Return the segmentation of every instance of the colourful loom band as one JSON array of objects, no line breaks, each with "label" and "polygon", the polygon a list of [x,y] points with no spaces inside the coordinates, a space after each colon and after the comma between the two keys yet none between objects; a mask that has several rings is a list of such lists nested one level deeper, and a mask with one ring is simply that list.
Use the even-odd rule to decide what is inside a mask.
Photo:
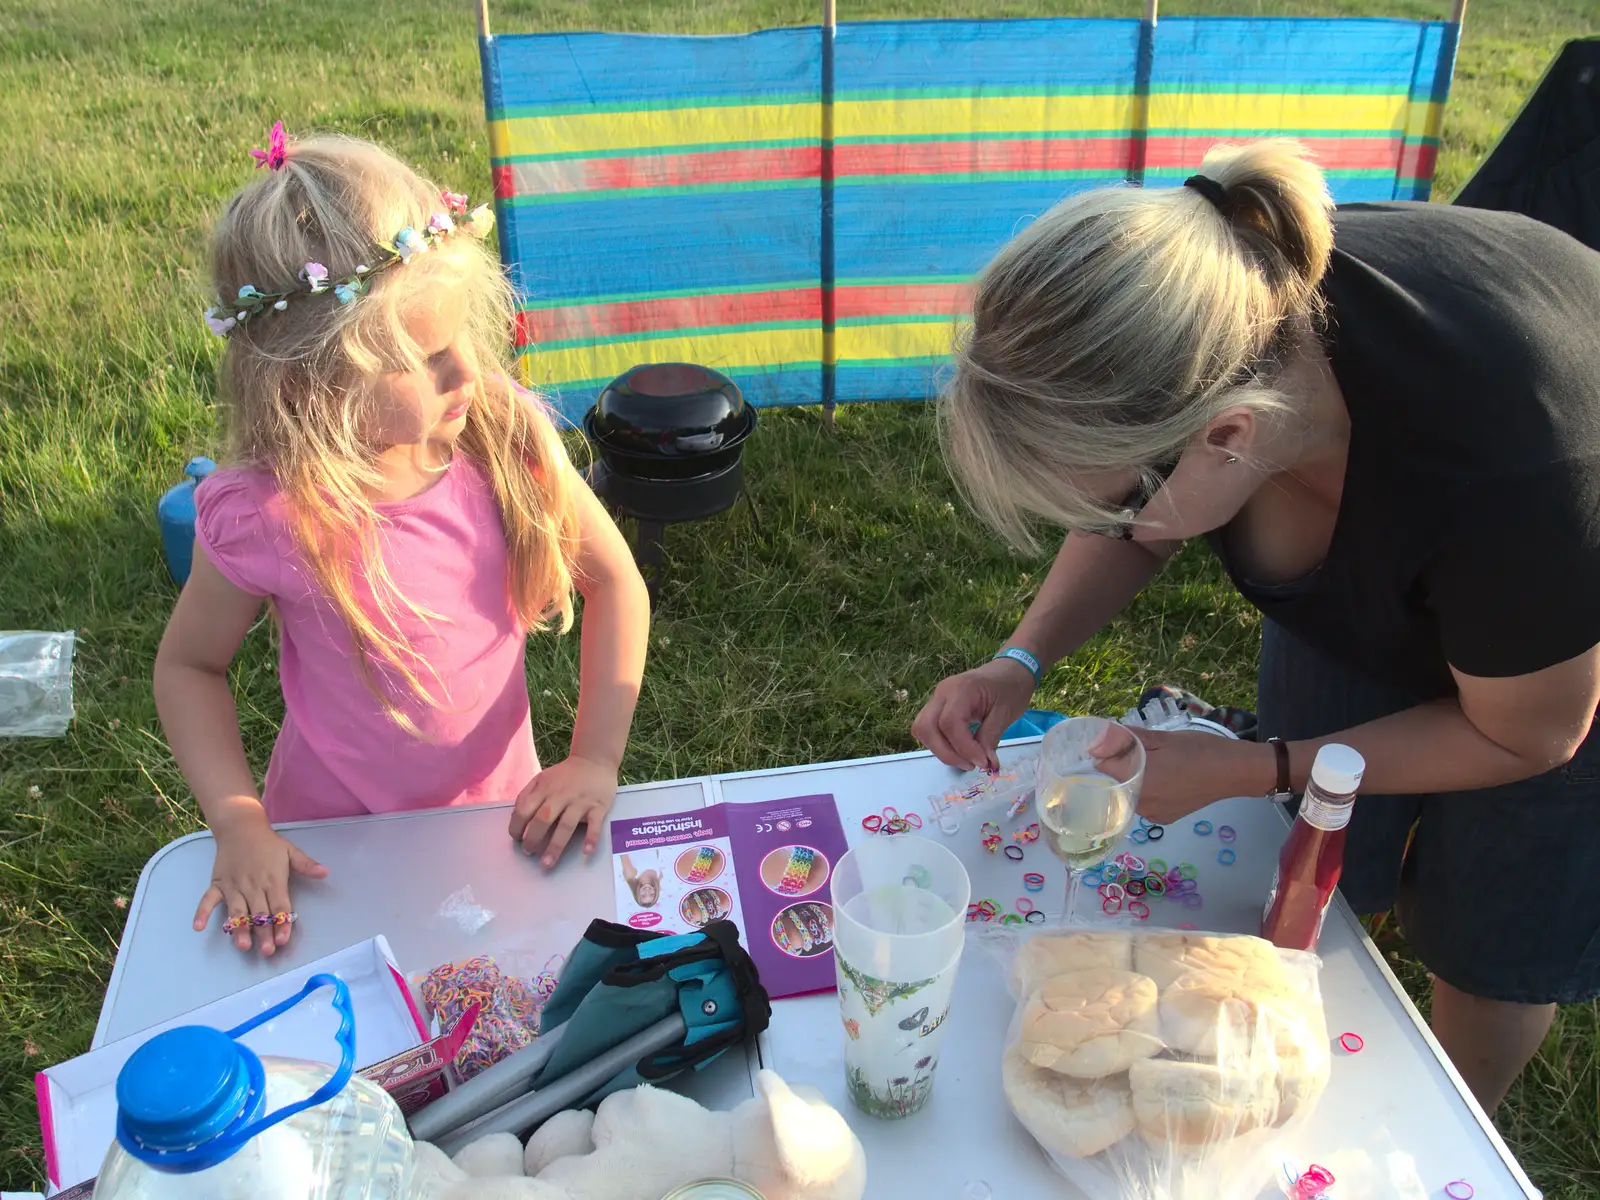
[{"label": "colourful loom band", "polygon": [[1158,875],[1165,875],[1168,869],[1168,865],[1164,859],[1158,858],[1151,858],[1147,864],[1147,870]]},{"label": "colourful loom band", "polygon": [[1024,857],[1024,852],[1021,846],[1013,844],[1005,846],[1004,851],[1005,856],[1012,861],[1022,861]]},{"label": "colourful loom band", "polygon": [[1176,869],[1182,879],[1193,880],[1197,877],[1197,868],[1190,862],[1185,861],[1178,864]]},{"label": "colourful loom band", "polygon": [[791,849],[790,856],[776,890],[781,894],[792,895],[803,891],[807,884],[815,861],[815,852],[808,847],[796,846]]},{"label": "colourful loom band", "polygon": [[1000,923],[1005,926],[1015,926],[1024,924],[1024,917],[1014,912],[1006,914],[1000,918]]},{"label": "colourful loom band", "polygon": [[1230,848],[1224,848],[1218,852],[1217,861],[1223,865],[1232,865],[1236,860],[1236,852]]},{"label": "colourful loom band", "polygon": [[1148,869],[1146,862],[1143,858],[1131,855],[1126,855],[1123,861],[1123,866],[1127,868],[1130,872],[1143,872]]},{"label": "colourful loom band", "polygon": [[1128,896],[1137,897],[1142,897],[1145,893],[1145,885],[1142,879],[1138,878],[1129,879],[1125,886],[1125,892]]},{"label": "colourful loom band", "polygon": [[1218,826],[1217,835],[1221,841],[1228,842],[1234,841],[1237,835],[1233,827],[1226,825]]},{"label": "colourful loom band", "polygon": [[1193,823],[1193,832],[1201,836],[1209,836],[1213,831],[1213,826],[1210,821],[1201,819]]},{"label": "colourful loom band", "polygon": [[1147,895],[1161,896],[1167,892],[1168,887],[1164,878],[1159,875],[1151,874],[1143,879],[1144,890]]},{"label": "colourful loom band", "polygon": [[1141,828],[1130,831],[1129,840],[1136,844],[1146,844],[1149,840],[1149,836],[1146,830]]},{"label": "colourful loom band", "polygon": [[1164,836],[1165,831],[1162,825],[1159,824],[1148,827],[1147,832],[1148,841],[1160,841]]},{"label": "colourful loom band", "polygon": [[884,827],[886,832],[890,834],[902,834],[910,831],[912,827],[906,819],[900,817],[896,817],[886,823]]},{"label": "colourful loom band", "polygon": [[1341,1034],[1338,1039],[1340,1045],[1348,1053],[1359,1053],[1364,1047],[1364,1040],[1360,1035],[1353,1032],[1348,1031]]},{"label": "colourful loom band", "polygon": [[1034,909],[1025,915],[1025,921],[1029,924],[1034,924],[1043,923],[1046,918],[1044,912],[1038,909]]},{"label": "colourful loom band", "polygon": [[985,914],[990,917],[997,915],[1002,911],[997,901],[990,898],[986,898],[979,902],[978,907],[980,912]]},{"label": "colourful loom band", "polygon": [[1147,920],[1150,914],[1150,910],[1147,904],[1141,900],[1136,899],[1128,903],[1126,907],[1129,914],[1140,920]]},{"label": "colourful loom band", "polygon": [[1107,915],[1114,915],[1122,910],[1122,899],[1105,898],[1102,902],[1102,911]]},{"label": "colourful loom band", "polygon": [[1024,897],[1018,897],[1014,903],[1015,911],[1025,916],[1026,914],[1035,910],[1035,906],[1031,899]]},{"label": "colourful loom band", "polygon": [[873,814],[863,818],[861,823],[864,830],[870,833],[877,833],[882,829],[883,821],[881,815]]},{"label": "colourful loom band", "polygon": [[919,814],[911,812],[905,815],[904,819],[912,830],[919,830],[923,828],[923,821]]},{"label": "colourful loom band", "polygon": [[1023,874],[1023,887],[1030,892],[1042,891],[1045,885],[1045,878],[1042,874],[1033,872]]},{"label": "colourful loom band", "polygon": [[1099,886],[1098,892],[1103,898],[1116,900],[1120,902],[1126,895],[1126,890],[1122,885],[1115,883],[1106,883]]},{"label": "colourful loom band", "polygon": [[1475,1190],[1471,1184],[1462,1178],[1450,1182],[1444,1187],[1445,1194],[1453,1200],[1472,1200],[1475,1194]]},{"label": "colourful loom band", "polygon": [[897,819],[901,816],[898,811],[894,806],[886,806],[882,811],[882,815],[885,821]]},{"label": "colourful loom band", "polygon": [[1100,868],[1094,868],[1087,871],[1080,877],[1080,881],[1083,885],[1097,888],[1105,881],[1103,873]]}]

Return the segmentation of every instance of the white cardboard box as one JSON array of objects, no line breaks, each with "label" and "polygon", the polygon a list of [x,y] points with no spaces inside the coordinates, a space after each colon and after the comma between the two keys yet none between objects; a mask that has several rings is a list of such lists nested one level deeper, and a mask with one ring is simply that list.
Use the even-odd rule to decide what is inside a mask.
[{"label": "white cardboard box", "polygon": [[[337,975],[349,988],[355,1020],[357,1069],[369,1066],[422,1044],[430,1035],[385,939],[380,936],[357,944],[41,1072],[35,1082],[51,1194],[95,1177],[115,1134],[117,1075],[132,1053],[157,1033],[183,1025],[202,1025],[228,1030],[293,996],[313,974]],[[331,990],[316,991],[285,1013],[245,1035],[242,1040],[259,1054],[324,1061],[334,1056],[337,1015],[333,1012]]]}]

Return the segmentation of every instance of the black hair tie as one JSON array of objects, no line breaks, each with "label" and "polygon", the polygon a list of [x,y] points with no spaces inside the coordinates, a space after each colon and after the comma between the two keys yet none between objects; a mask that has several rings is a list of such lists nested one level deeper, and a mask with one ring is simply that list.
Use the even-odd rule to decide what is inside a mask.
[{"label": "black hair tie", "polygon": [[1207,199],[1219,212],[1223,211],[1226,198],[1226,190],[1223,185],[1207,176],[1197,174],[1191,176],[1185,180],[1183,186],[1194,189]]}]

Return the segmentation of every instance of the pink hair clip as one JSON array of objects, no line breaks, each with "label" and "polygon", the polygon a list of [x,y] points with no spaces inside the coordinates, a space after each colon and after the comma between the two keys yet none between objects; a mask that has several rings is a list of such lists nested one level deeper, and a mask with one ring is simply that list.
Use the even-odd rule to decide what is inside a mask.
[{"label": "pink hair clip", "polygon": [[265,167],[273,171],[281,170],[287,159],[286,141],[282,121],[278,120],[272,127],[269,134],[269,144],[267,150],[253,149],[249,152],[255,160],[258,168]]}]

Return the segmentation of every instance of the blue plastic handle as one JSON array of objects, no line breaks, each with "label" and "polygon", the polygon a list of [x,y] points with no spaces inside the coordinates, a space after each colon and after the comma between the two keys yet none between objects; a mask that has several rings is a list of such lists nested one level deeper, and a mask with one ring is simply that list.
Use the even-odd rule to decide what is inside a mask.
[{"label": "blue plastic handle", "polygon": [[343,1090],[352,1076],[355,1053],[355,1032],[353,1008],[347,985],[335,975],[319,974],[309,978],[299,993],[227,1032],[227,1036],[235,1040],[293,1007],[322,986],[334,989],[333,1007],[341,1018],[335,1039],[341,1050],[340,1062],[330,1079],[308,1098],[286,1106],[238,1130],[222,1135],[211,1145],[232,1151],[273,1126],[305,1110],[325,1103]]}]

